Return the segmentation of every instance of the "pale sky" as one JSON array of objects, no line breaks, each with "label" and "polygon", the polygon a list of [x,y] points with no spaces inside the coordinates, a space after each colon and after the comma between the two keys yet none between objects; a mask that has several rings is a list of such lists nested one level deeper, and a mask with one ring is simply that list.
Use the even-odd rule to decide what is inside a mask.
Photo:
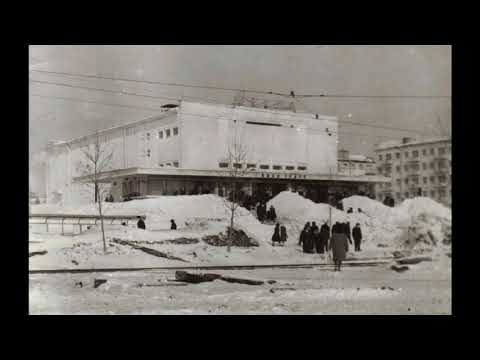
[{"label": "pale sky", "polygon": [[[134,79],[244,89],[254,89],[285,93],[294,90],[296,94],[396,95],[451,96],[451,46],[339,46],[327,45],[295,46],[30,46],[30,70],[42,70]],[[339,146],[357,154],[371,155],[375,143],[405,136],[438,135],[439,128],[448,129],[451,124],[451,99],[447,98],[307,98],[296,104],[298,110],[339,117]],[[87,134],[96,130],[138,120],[156,114],[155,110],[111,106],[58,99],[50,96],[138,107],[156,108],[172,101],[58,86],[50,84],[30,82],[29,133],[31,154],[40,151],[49,140],[64,140]],[[33,72],[29,73],[30,80],[63,83],[79,86],[131,92],[155,96],[178,98],[182,96],[205,98],[228,104],[232,103],[235,92],[204,89],[173,87],[162,85],[63,76]],[[415,130],[415,132],[396,131],[344,123],[342,121]],[[267,98],[268,95],[246,94],[251,97]],[[438,116],[442,125],[438,125]]]}]

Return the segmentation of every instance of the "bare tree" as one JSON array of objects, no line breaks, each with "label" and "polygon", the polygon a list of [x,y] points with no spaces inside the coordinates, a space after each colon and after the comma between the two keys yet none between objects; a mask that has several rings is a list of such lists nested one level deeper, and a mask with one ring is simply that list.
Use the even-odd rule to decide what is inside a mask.
[{"label": "bare tree", "polygon": [[237,210],[240,206],[239,189],[239,184],[238,180],[243,177],[249,170],[246,163],[248,151],[245,145],[244,145],[242,136],[237,132],[237,125],[235,125],[234,132],[228,147],[226,161],[228,165],[228,169],[225,174],[228,179],[227,192],[227,198],[225,204],[228,209],[230,216],[230,226],[228,229],[228,240],[227,251],[230,252],[233,241],[233,234],[234,224]]},{"label": "bare tree", "polygon": [[83,161],[81,161],[77,170],[86,180],[86,184],[94,194],[94,199],[98,207],[98,211],[100,219],[103,245],[104,252],[106,253],[106,246],[103,215],[102,210],[102,205],[107,191],[106,187],[106,183],[102,182],[100,177],[101,173],[109,169],[111,165],[113,156],[113,151],[107,149],[105,145],[100,142],[100,138],[97,131],[95,138],[94,143],[87,146],[87,148],[82,150],[83,156]]}]

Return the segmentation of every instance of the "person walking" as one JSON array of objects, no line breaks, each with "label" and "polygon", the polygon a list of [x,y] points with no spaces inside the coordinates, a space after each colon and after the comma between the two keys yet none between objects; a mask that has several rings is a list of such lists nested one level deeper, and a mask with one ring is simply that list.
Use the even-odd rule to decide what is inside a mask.
[{"label": "person walking", "polygon": [[324,249],[322,245],[323,245],[321,240],[320,231],[318,228],[318,226],[317,225],[313,232],[313,236],[315,248],[315,251],[320,254],[322,254],[324,253]]},{"label": "person walking", "polygon": [[281,241],[280,234],[280,225],[278,222],[275,226],[274,232],[272,236],[272,245],[275,246],[275,242],[276,243]]},{"label": "person walking", "polygon": [[171,228],[169,229],[173,230],[176,230],[177,228],[177,226],[174,220],[175,219],[172,219],[170,220],[171,224]]},{"label": "person walking", "polygon": [[270,219],[271,221],[275,221],[277,217],[275,209],[271,204],[269,211],[270,213]]},{"label": "person walking", "polygon": [[346,254],[349,248],[348,245],[348,240],[344,230],[345,225],[341,225],[334,227],[330,241],[329,250],[332,250],[332,255],[335,266],[334,267],[334,271],[341,271],[341,265],[342,261],[346,259]]},{"label": "person walking", "polygon": [[308,230],[305,235],[305,237],[303,243],[303,252],[306,253],[313,253],[314,251],[314,229],[313,224]]},{"label": "person walking", "polygon": [[362,238],[362,234],[361,230],[360,225],[361,224],[357,223],[356,224],[352,231],[352,236],[354,241],[355,251],[361,251],[360,246]]},{"label": "person walking", "polygon": [[280,230],[280,240],[282,245],[284,245],[287,240],[288,236],[287,237],[286,227],[283,225],[281,225]]},{"label": "person walking", "polygon": [[137,228],[145,230],[146,229],[146,225],[143,219],[139,215],[138,219],[139,219],[137,222]]},{"label": "person walking", "polygon": [[300,234],[299,239],[298,245],[302,245],[303,247],[303,244],[306,238],[306,234],[308,233],[310,227],[310,223],[308,222],[307,222],[304,227]]},{"label": "person walking", "polygon": [[321,226],[320,231],[320,244],[323,250],[322,251],[328,252],[328,243],[330,236],[330,228],[326,222]]},{"label": "person walking", "polygon": [[264,217],[265,215],[263,211],[263,204],[260,202],[257,207],[257,217],[260,222],[262,222],[264,221]]}]

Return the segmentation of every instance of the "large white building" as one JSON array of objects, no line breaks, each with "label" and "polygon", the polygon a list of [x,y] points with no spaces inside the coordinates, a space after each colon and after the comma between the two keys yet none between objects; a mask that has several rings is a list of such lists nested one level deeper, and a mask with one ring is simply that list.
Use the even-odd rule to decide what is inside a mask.
[{"label": "large white building", "polygon": [[288,188],[304,192],[315,201],[326,201],[329,192],[348,189],[355,193],[360,188],[368,188],[385,179],[377,176],[352,176],[337,174],[337,121],[335,117],[289,111],[204,103],[181,102],[180,106],[172,106],[157,116],[109,129],[68,141],[51,143],[48,149],[47,174],[47,197],[49,202],[75,203],[88,200],[80,189],[84,180],[78,170],[80,164],[83,160],[82,150],[98,137],[105,147],[113,152],[113,159],[109,170],[100,175],[104,182],[111,183],[111,192],[115,201],[119,201],[129,193],[137,193],[144,197],[166,194],[215,193],[224,194],[229,180],[227,155],[234,138],[239,139],[247,154],[245,161],[234,165],[248,170],[239,181],[247,194],[265,192],[273,195]]},{"label": "large white building", "polygon": [[379,183],[376,187],[376,193],[377,199],[382,200],[387,196],[393,197],[397,202],[417,196],[425,196],[447,205],[451,205],[451,138],[442,138],[418,140],[403,138],[402,140],[386,142],[378,145],[375,151],[377,157],[378,173],[391,178],[390,183]]}]

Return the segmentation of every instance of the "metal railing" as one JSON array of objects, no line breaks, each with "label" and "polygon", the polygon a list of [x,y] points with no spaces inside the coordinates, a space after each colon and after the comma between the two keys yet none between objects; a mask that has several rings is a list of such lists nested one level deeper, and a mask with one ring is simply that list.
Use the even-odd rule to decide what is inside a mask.
[{"label": "metal railing", "polygon": [[[62,225],[62,235],[65,235],[64,228],[65,225],[79,226],[80,233],[82,232],[83,226],[97,225],[101,219],[99,215],[83,215],[61,214],[29,214],[29,225],[37,225],[45,224],[47,233],[49,230],[49,225]],[[112,225],[117,221],[120,226],[123,222],[127,225],[132,221],[138,220],[138,217],[144,215],[105,215],[103,216],[104,223]]]}]

